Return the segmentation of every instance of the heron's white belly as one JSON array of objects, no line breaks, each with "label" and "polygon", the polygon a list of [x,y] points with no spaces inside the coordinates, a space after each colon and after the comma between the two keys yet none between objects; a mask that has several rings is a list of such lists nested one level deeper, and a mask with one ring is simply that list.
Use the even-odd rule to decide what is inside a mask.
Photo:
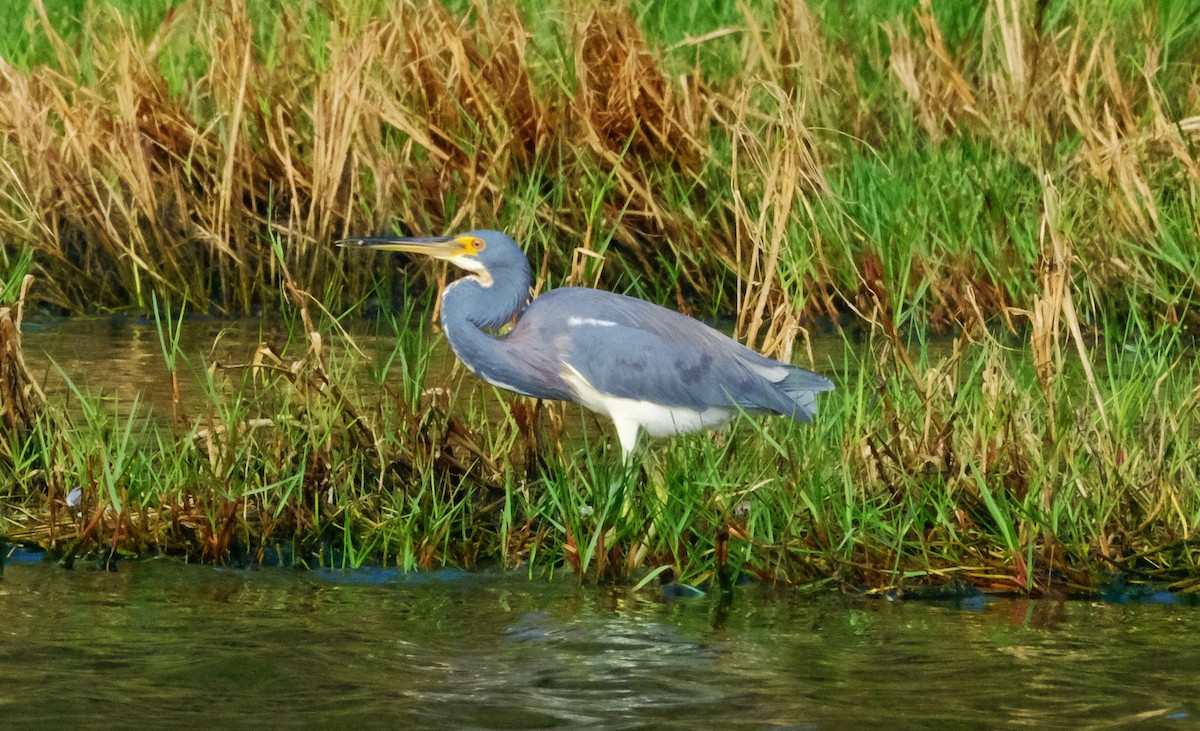
[{"label": "heron's white belly", "polygon": [[574,392],[580,404],[591,410],[609,417],[618,425],[618,429],[627,424],[639,426],[652,436],[658,437],[710,428],[722,425],[732,419],[736,412],[734,407],[711,407],[702,411],[683,407],[663,405],[641,400],[619,397],[601,392],[594,387],[574,368],[567,366],[564,377]]},{"label": "heron's white belly", "polygon": [[724,424],[733,418],[734,412],[726,408],[711,408],[701,411],[680,407],[670,407],[637,400],[608,397],[606,414],[615,421],[626,420],[636,422],[651,436],[659,437],[716,427]]}]

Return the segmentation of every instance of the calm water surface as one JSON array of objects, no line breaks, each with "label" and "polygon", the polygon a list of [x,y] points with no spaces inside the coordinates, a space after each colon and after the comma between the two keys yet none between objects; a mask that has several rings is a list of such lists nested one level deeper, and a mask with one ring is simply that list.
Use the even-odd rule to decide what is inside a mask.
[{"label": "calm water surface", "polygon": [[709,596],[670,601],[651,591],[638,595],[509,573],[448,571],[406,576],[383,570],[344,572],[224,569],[159,560],[125,563],[114,573],[84,567],[70,571],[18,554],[0,576],[0,717],[5,728],[253,727],[534,728],[863,728],[1027,726],[1033,728],[1140,727],[1195,728],[1200,718],[1200,609],[1184,606],[995,600],[944,604],[853,599],[745,586],[728,606]]}]

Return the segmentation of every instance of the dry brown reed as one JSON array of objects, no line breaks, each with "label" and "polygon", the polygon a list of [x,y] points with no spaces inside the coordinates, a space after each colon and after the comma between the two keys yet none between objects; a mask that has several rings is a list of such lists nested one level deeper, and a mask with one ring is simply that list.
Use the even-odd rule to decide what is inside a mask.
[{"label": "dry brown reed", "polygon": [[9,442],[10,438],[20,438],[45,407],[45,397],[39,384],[31,375],[25,363],[21,347],[21,327],[25,301],[34,278],[26,274],[21,283],[18,298],[14,306],[0,307],[0,458],[11,460],[14,452]]},{"label": "dry brown reed", "polygon": [[[885,24],[886,38],[862,39],[863,52],[853,53],[828,31],[837,22],[809,3],[782,0],[766,15],[744,8],[740,26],[717,30],[672,49],[738,38],[744,70],[712,80],[697,66],[678,73],[672,50],[656,49],[627,9],[567,4],[553,20],[565,41],[535,40],[514,3],[480,3],[462,17],[435,3],[402,3],[375,9],[350,3],[327,21],[327,40],[308,37],[312,8],[303,3],[282,5],[269,21],[250,18],[244,2],[178,5],[148,34],[113,9],[89,8],[86,57],[56,33],[40,0],[34,13],[53,60],[27,69],[0,59],[0,229],[7,245],[33,246],[40,275],[35,297],[73,309],[147,304],[149,291],[174,293],[202,306],[241,311],[272,300],[281,276],[270,240],[281,243],[285,262],[304,290],[360,298],[370,285],[367,265],[342,262],[328,242],[347,233],[395,228],[423,232],[513,223],[516,236],[532,235],[556,272],[569,271],[574,249],[613,252],[652,282],[677,286],[677,301],[722,293],[717,264],[741,277],[740,330],[775,351],[797,329],[794,320],[772,325],[766,314],[871,308],[879,240],[829,248],[821,219],[841,220],[843,233],[855,227],[825,180],[866,142],[877,146],[909,122],[931,143],[968,134],[1071,189],[1068,215],[1098,203],[1101,215],[1072,229],[1072,251],[1089,292],[1102,291],[1113,278],[1153,279],[1154,261],[1112,251],[1111,235],[1151,240],[1162,228],[1156,185],[1195,186],[1200,170],[1193,148],[1200,133],[1200,109],[1162,97],[1168,65],[1152,41],[1137,66],[1119,60],[1120,31],[1079,16],[1061,28],[1046,28],[1045,3],[996,0],[988,5],[978,44],[952,46],[929,1]],[[966,322],[1033,302],[1016,300],[970,252],[956,257],[934,251],[912,273],[928,281],[938,322]],[[173,49],[194,51],[201,67],[167,73],[161,59]],[[877,92],[861,90],[863,66],[879,62],[891,71]],[[1046,156],[1068,136],[1081,142],[1068,161]],[[539,175],[556,193],[517,201]],[[1171,66],[1171,89],[1197,86]],[[587,213],[599,197],[601,226]],[[675,278],[663,277],[663,261],[674,263]],[[580,180],[610,180],[598,189]]]},{"label": "dry brown reed", "polygon": [[[747,344],[790,360],[791,348],[800,329],[800,305],[791,301],[793,294],[802,295],[817,283],[804,281],[809,262],[818,255],[812,248],[816,220],[815,201],[828,199],[829,190],[814,151],[814,137],[805,125],[803,101],[789,97],[779,86],[770,85],[746,90],[736,103],[737,117],[733,128],[731,178],[737,254],[731,268],[739,273],[743,289],[739,292],[737,334]],[[771,117],[777,126],[752,134],[753,125],[745,118],[753,113],[751,98],[755,93],[768,96],[779,111]],[[797,240],[810,245],[807,253],[793,249]],[[801,221],[809,236],[796,235]]]}]

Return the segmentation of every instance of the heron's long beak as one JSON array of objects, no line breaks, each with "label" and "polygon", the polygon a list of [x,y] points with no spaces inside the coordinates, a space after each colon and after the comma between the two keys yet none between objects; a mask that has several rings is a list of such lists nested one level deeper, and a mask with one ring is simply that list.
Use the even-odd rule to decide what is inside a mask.
[{"label": "heron's long beak", "polygon": [[378,250],[403,252],[423,255],[441,259],[448,259],[464,253],[465,248],[460,236],[416,237],[400,237],[383,236],[379,237],[353,237],[337,241],[337,246],[368,248]]}]

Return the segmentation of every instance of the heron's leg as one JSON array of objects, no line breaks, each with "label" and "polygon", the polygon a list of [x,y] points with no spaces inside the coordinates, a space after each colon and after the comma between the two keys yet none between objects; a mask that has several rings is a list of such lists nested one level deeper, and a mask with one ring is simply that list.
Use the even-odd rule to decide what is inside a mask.
[{"label": "heron's leg", "polygon": [[621,516],[628,516],[636,504],[640,504],[643,500],[646,487],[650,482],[651,473],[650,473],[647,460],[653,460],[653,456],[645,452],[638,456],[631,455],[630,459],[622,464],[622,471],[619,480],[621,492]]},{"label": "heron's leg", "polygon": [[639,426],[636,421],[625,419],[614,419],[614,423],[622,450],[622,464],[627,467],[630,465],[633,452],[636,448],[639,432]]},{"label": "heron's leg", "polygon": [[629,488],[630,483],[637,483],[636,475],[640,472],[641,464],[634,456],[638,440],[640,427],[637,421],[630,419],[614,418],[613,421],[622,450],[622,458],[619,475],[610,485],[610,499],[614,500],[618,515],[623,516],[627,515],[632,505],[632,494]]}]

